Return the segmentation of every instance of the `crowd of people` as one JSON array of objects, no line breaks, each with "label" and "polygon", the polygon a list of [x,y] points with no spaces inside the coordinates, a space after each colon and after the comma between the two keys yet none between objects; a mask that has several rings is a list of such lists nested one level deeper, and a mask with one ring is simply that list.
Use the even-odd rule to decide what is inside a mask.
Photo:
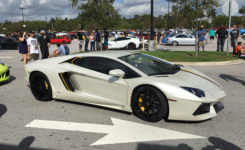
[{"label": "crowd of people", "polygon": [[51,43],[49,36],[46,35],[44,30],[43,30],[40,32],[41,36],[37,38],[34,31],[32,31],[28,33],[21,31],[22,32],[17,32],[17,40],[19,43],[19,52],[22,56],[22,59],[25,65],[27,62],[33,60],[35,61],[39,59],[39,50],[41,53],[41,58],[44,59],[51,57],[54,57],[68,55],[70,52],[69,48],[66,44],[65,42],[59,43],[57,45],[57,49],[51,54],[50,55],[49,50]]},{"label": "crowd of people", "polygon": [[[214,29],[210,29],[209,32],[203,28],[205,27],[203,26],[202,25],[198,31],[198,51],[202,46],[202,50],[205,51],[205,46],[207,42],[207,41],[206,37],[208,33],[209,34],[209,38],[212,45],[213,40],[216,38],[217,40],[217,52],[221,51],[222,53],[224,50],[224,46],[225,42],[228,37],[228,35],[229,33],[230,34],[230,38],[231,46],[233,49],[233,54],[238,55],[245,54],[245,52],[241,45],[242,45],[242,42],[238,42],[238,40],[240,36],[240,31],[235,24],[232,26],[232,30],[228,33],[228,31],[223,25],[215,31]],[[245,47],[245,44],[244,45]]]},{"label": "crowd of people", "polygon": [[102,42],[102,36],[98,29],[94,30],[96,31],[92,31],[90,34],[88,31],[84,31],[80,30],[79,31],[77,34],[77,35],[79,42],[79,48],[80,52],[84,50],[84,51],[88,52],[89,51],[88,47],[90,42],[90,51],[99,51],[103,49],[103,50],[107,50],[108,48],[108,46],[109,34],[105,28],[103,32],[102,31],[104,40],[103,44]]}]

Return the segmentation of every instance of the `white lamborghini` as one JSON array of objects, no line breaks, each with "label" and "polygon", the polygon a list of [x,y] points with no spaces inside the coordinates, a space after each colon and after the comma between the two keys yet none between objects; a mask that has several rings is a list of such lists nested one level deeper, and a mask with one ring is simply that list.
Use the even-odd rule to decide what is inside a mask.
[{"label": "white lamborghini", "polygon": [[96,52],[79,54],[60,57],[37,61],[26,65],[26,78],[30,86],[31,91],[37,100],[48,101],[55,99],[85,103],[111,108],[134,113],[137,117],[150,122],[156,122],[162,119],[189,121],[199,121],[209,119],[217,115],[216,105],[225,97],[225,93],[219,84],[207,76],[202,73],[190,68],[174,64],[161,59],[140,53],[136,53],[116,51],[108,51],[106,52]]}]

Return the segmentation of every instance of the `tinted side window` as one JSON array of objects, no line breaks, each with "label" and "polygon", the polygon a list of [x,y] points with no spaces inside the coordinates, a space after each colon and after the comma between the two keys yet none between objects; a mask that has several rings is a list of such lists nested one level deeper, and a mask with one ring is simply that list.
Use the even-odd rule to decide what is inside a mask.
[{"label": "tinted side window", "polygon": [[185,35],[179,35],[177,36],[175,37],[177,38],[185,38]]},{"label": "tinted side window", "polygon": [[124,79],[128,79],[140,77],[140,75],[136,73],[136,72],[124,65],[116,61],[110,59],[97,57],[87,57],[83,58],[80,58],[75,61],[74,64],[91,70],[105,74],[109,75],[109,71],[115,69],[120,69],[124,71],[125,73]]}]

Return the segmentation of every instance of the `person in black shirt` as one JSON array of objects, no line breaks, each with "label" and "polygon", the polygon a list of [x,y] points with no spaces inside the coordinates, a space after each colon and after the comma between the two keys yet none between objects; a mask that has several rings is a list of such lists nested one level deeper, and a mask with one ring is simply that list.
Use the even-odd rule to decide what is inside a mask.
[{"label": "person in black shirt", "polygon": [[233,29],[230,34],[231,36],[231,45],[233,48],[233,54],[235,54],[235,52],[237,44],[238,36],[239,38],[240,34],[239,28],[238,30],[236,25],[233,25]]},{"label": "person in black shirt", "polygon": [[39,33],[41,33],[41,37],[38,38],[38,42],[39,42],[42,55],[42,59],[45,59],[49,57],[49,49],[51,42],[49,37],[47,36],[46,35],[44,30],[43,30]]},{"label": "person in black shirt", "polygon": [[84,41],[85,39],[84,34],[81,29],[77,34],[77,35],[79,42],[79,47],[80,53],[83,49],[83,47]]},{"label": "person in black shirt", "polygon": [[217,49],[218,53],[220,49],[223,53],[224,48],[224,44],[228,34],[228,31],[224,28],[223,24],[216,32],[215,34],[217,39]]}]

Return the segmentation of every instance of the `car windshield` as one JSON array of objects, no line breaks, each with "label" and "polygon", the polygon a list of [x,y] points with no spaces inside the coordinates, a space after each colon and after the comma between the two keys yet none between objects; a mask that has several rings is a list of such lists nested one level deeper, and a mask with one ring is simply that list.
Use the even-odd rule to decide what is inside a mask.
[{"label": "car windshield", "polygon": [[180,69],[181,68],[177,65],[172,64],[168,62],[151,56],[139,53],[135,54],[121,57],[119,59],[133,66],[141,71],[146,74],[150,76],[159,75],[173,74],[177,73]]}]

